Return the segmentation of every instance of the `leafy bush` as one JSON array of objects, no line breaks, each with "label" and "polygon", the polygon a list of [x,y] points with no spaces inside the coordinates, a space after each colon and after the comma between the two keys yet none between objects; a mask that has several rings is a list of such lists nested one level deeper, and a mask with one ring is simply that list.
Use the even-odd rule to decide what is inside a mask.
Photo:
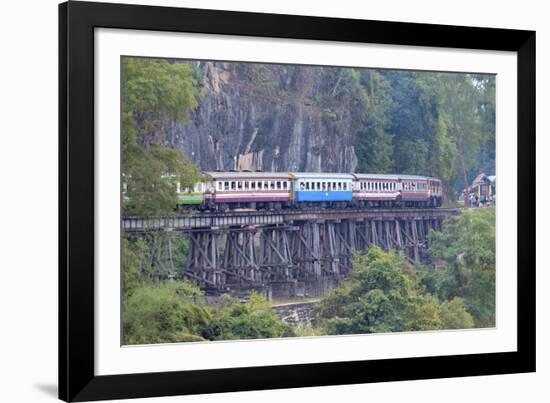
[{"label": "leafy bush", "polygon": [[207,325],[212,316],[205,306],[195,303],[193,298],[201,295],[201,291],[197,287],[186,281],[166,281],[157,284],[149,283],[136,288],[125,302],[123,309],[123,331],[125,344],[146,344],[179,342],[205,340],[200,335],[202,328]]},{"label": "leafy bush", "polygon": [[219,307],[214,310],[212,314],[212,318],[206,327],[202,330],[202,336],[207,339],[213,340],[254,339],[295,336],[295,334],[290,326],[281,321],[274,310],[270,309],[268,302],[264,297],[252,291],[249,302],[244,304],[240,303],[236,300],[226,297]]},{"label": "leafy bush", "polygon": [[437,295],[440,300],[451,300],[456,297],[460,297],[467,311],[473,316],[476,327],[487,327],[494,326],[495,318],[495,208],[483,208],[485,209],[465,210],[461,215],[447,219],[442,232],[431,232],[431,246],[430,251],[434,266],[426,277],[425,282],[431,292]]},{"label": "leafy bush", "polygon": [[440,316],[443,323],[443,328],[448,329],[465,329],[474,327],[474,319],[465,309],[462,299],[456,297],[449,301],[445,301],[441,304],[440,311]]},{"label": "leafy bush", "polygon": [[315,313],[320,327],[328,334],[349,334],[441,329],[442,323],[439,314],[439,304],[436,298],[424,293],[417,274],[414,269],[403,256],[393,251],[385,252],[377,247],[372,247],[367,254],[355,254],[353,262],[353,269],[350,279],[345,281],[343,285],[329,294],[318,306]]}]

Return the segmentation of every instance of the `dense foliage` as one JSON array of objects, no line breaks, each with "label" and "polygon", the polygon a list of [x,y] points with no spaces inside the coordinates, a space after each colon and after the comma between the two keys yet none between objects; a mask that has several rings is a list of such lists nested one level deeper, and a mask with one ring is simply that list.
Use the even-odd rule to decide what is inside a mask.
[{"label": "dense foliage", "polygon": [[394,172],[436,176],[444,181],[448,199],[455,199],[456,192],[466,187],[479,172],[495,173],[495,77],[487,75],[459,74],[368,69],[361,69],[357,93],[361,94],[365,107],[362,130],[356,136],[356,152],[358,160],[358,171],[383,173]]},{"label": "dense foliage", "polygon": [[253,292],[248,302],[244,304],[227,296],[213,309],[212,319],[203,330],[202,336],[210,340],[256,339],[264,338],[281,337],[287,337],[295,335],[291,327],[280,320],[275,311],[271,309],[267,300],[259,294]]},{"label": "dense foliage", "polygon": [[430,233],[432,242],[430,250],[433,263],[424,281],[430,291],[437,295],[441,300],[450,300],[456,297],[462,298],[467,309],[475,319],[476,327],[490,327],[495,325],[495,256],[496,251],[495,240],[495,208],[486,208],[485,209],[465,210],[461,215],[447,219],[443,231]]},{"label": "dense foliage", "polygon": [[354,257],[352,274],[341,287],[330,293],[318,306],[316,314],[319,325],[326,334],[349,334],[427,330],[451,328],[466,328],[474,326],[470,315],[465,309],[460,299],[456,299],[449,303],[440,304],[435,296],[427,292],[421,282],[421,277],[403,256],[394,251],[386,252],[377,247],[372,247],[367,254],[358,254]]},{"label": "dense foliage", "polygon": [[[208,304],[201,290],[186,280],[170,278],[179,276],[173,272],[174,267],[183,267],[182,262],[177,262],[178,266],[166,262],[168,250],[161,246],[166,243],[166,237],[150,234],[147,239],[135,238],[123,240],[122,249],[123,275],[122,279],[123,301],[123,335],[125,344],[146,344],[214,340],[249,339],[295,336],[292,328],[280,320],[276,313],[272,310],[264,297],[256,293],[252,293],[247,304],[225,295],[218,303]],[[173,246],[172,257],[176,261],[182,258],[180,249],[187,246],[176,242]]]},{"label": "dense foliage", "polygon": [[182,157],[179,151],[164,145],[166,121],[187,119],[189,111],[196,107],[201,88],[194,76],[194,69],[190,64],[147,58],[123,57],[122,65],[122,171],[127,187],[125,208],[127,212],[139,214],[163,214],[171,212],[176,204],[176,180],[181,183],[182,188],[191,188],[201,178],[198,167]]}]

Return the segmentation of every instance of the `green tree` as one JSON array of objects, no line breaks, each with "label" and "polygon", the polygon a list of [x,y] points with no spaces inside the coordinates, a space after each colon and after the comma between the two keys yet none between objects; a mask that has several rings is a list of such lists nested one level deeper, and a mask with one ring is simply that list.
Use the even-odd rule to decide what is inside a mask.
[{"label": "green tree", "polygon": [[438,295],[441,300],[451,300],[455,297],[461,297],[467,310],[474,318],[476,327],[494,326],[495,320],[495,212],[494,207],[474,210],[464,210],[461,215],[447,219],[441,232],[434,231],[430,233],[431,243],[430,252],[434,267],[425,280],[430,290]]},{"label": "green tree", "polygon": [[199,289],[187,281],[166,281],[159,283],[148,283],[134,289],[123,305],[123,335],[125,344],[146,344],[197,341],[204,340],[200,335],[202,327],[206,325],[211,318],[210,313],[205,306],[194,302],[194,298],[203,295]]},{"label": "green tree", "polygon": [[361,69],[359,84],[363,89],[363,97],[365,101],[365,113],[363,123],[363,128],[357,133],[355,144],[355,149],[358,160],[358,165],[357,170],[360,172],[387,173],[393,171],[394,165],[392,158],[393,150],[393,135],[387,132],[390,111],[392,107],[392,102],[390,96],[390,84],[376,69]]},{"label": "green tree", "polygon": [[122,241],[121,251],[122,257],[121,256],[122,266],[122,283],[123,299],[124,299],[131,295],[136,288],[142,283],[142,277],[140,268],[141,264],[140,256],[132,249],[128,240],[123,238]]},{"label": "green tree", "polygon": [[222,301],[220,306],[215,309],[212,318],[206,327],[202,331],[202,336],[210,340],[256,339],[279,337],[287,337],[295,335],[291,327],[283,322],[277,315],[275,311],[270,308],[266,299],[258,293],[252,292],[250,296],[250,300],[245,304],[241,303],[234,299],[227,296]]},{"label": "green tree", "polygon": [[127,185],[125,208],[128,212],[136,214],[159,214],[172,212],[177,203],[176,181],[180,182],[182,188],[191,188],[200,178],[198,167],[186,159],[175,149],[165,146],[165,126],[170,120],[179,121],[186,119],[190,111],[196,107],[200,91],[199,85],[194,76],[194,68],[189,64],[149,58],[125,57],[122,60],[122,169],[124,180]]},{"label": "green tree", "polygon": [[424,293],[419,277],[414,269],[403,256],[393,251],[385,252],[377,247],[371,247],[367,254],[355,254],[353,261],[353,270],[349,279],[345,281],[341,287],[331,292],[317,307],[315,314],[320,327],[328,334],[350,334],[440,329],[442,324],[439,314],[439,306],[437,299]]},{"label": "green tree", "polygon": [[473,328],[475,324],[472,316],[467,311],[461,298],[455,297],[452,300],[443,302],[440,307],[440,316],[442,323],[442,327],[445,329],[462,329]]}]

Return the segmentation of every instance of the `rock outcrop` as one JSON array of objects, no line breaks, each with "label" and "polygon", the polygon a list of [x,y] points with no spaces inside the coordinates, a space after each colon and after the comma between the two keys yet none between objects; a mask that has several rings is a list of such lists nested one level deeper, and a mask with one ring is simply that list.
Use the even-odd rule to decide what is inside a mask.
[{"label": "rock outcrop", "polygon": [[204,90],[198,105],[187,121],[167,124],[166,139],[170,145],[177,147],[186,156],[199,164],[202,170],[233,170],[354,172],[357,162],[353,144],[361,123],[361,116],[364,106],[360,97],[353,96],[353,89],[347,89],[349,70],[329,67],[315,68],[303,66],[240,63],[200,62],[198,66],[202,76]]}]

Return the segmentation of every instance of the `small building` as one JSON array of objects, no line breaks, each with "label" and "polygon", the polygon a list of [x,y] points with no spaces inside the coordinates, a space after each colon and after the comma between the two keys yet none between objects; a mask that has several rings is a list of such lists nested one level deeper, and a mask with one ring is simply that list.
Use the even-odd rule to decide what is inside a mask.
[{"label": "small building", "polygon": [[464,190],[464,198],[465,204],[471,206],[494,205],[496,201],[496,175],[489,176],[484,173],[480,173],[472,182],[470,186]]}]

